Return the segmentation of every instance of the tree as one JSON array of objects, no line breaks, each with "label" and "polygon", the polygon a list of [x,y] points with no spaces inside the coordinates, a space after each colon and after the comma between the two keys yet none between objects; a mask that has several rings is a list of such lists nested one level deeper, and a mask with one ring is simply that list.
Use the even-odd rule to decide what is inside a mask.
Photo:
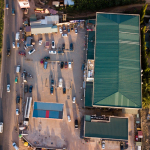
[{"label": "tree", "polygon": [[140,24],[142,24],[143,23],[145,14],[148,4],[145,4],[142,8],[140,18]]}]

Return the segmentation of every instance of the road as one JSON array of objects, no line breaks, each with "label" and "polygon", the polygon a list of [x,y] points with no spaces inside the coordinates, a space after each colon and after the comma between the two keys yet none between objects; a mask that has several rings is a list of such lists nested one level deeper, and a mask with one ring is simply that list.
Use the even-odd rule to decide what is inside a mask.
[{"label": "road", "polygon": [[[9,4],[9,9],[4,9],[4,27],[3,40],[2,61],[1,73],[0,102],[0,121],[2,121],[4,125],[3,133],[1,134],[0,135],[0,150],[11,150],[13,149],[12,142],[16,142],[18,145],[18,133],[14,130],[16,129],[18,120],[15,114],[16,104],[16,93],[20,95],[21,90],[20,86],[21,82],[19,84],[15,84],[15,76],[16,76],[15,72],[15,68],[18,63],[22,65],[23,61],[21,57],[17,57],[18,55],[18,50],[16,49],[12,49],[12,42],[15,41],[15,35],[17,31],[18,31],[22,24],[22,19],[23,15],[22,11],[19,6],[18,2],[13,0],[6,0],[5,2]],[[9,58],[6,54],[7,47],[8,49],[9,47],[11,51],[11,55]],[[10,93],[7,93],[7,84],[10,84]],[[12,8],[15,8],[15,14],[13,17],[12,12]]]}]

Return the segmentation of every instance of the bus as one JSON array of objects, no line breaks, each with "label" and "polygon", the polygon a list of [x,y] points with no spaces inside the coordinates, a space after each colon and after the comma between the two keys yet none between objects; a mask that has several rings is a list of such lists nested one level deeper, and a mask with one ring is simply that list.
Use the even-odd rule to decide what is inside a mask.
[{"label": "bus", "polygon": [[26,106],[25,107],[24,120],[24,125],[28,125],[30,112],[32,100],[32,97],[27,97]]}]

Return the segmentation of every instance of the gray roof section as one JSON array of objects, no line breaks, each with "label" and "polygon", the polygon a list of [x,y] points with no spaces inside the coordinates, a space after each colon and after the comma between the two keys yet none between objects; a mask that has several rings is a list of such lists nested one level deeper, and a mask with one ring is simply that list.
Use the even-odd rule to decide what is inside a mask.
[{"label": "gray roof section", "polygon": [[49,33],[58,32],[57,26],[55,24],[54,26],[50,24],[48,25],[35,25],[31,26],[31,33],[34,34],[42,34]]}]

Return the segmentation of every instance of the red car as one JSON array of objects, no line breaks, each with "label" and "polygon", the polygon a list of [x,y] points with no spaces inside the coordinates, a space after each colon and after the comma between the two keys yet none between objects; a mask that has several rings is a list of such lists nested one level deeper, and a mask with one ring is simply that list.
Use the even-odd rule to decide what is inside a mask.
[{"label": "red car", "polygon": [[43,64],[44,63],[44,59],[41,59],[40,63]]},{"label": "red car", "polygon": [[68,67],[68,63],[66,61],[65,63],[65,69],[69,68]]},{"label": "red car", "polygon": [[18,54],[26,57],[26,53],[24,52],[19,51]]}]

